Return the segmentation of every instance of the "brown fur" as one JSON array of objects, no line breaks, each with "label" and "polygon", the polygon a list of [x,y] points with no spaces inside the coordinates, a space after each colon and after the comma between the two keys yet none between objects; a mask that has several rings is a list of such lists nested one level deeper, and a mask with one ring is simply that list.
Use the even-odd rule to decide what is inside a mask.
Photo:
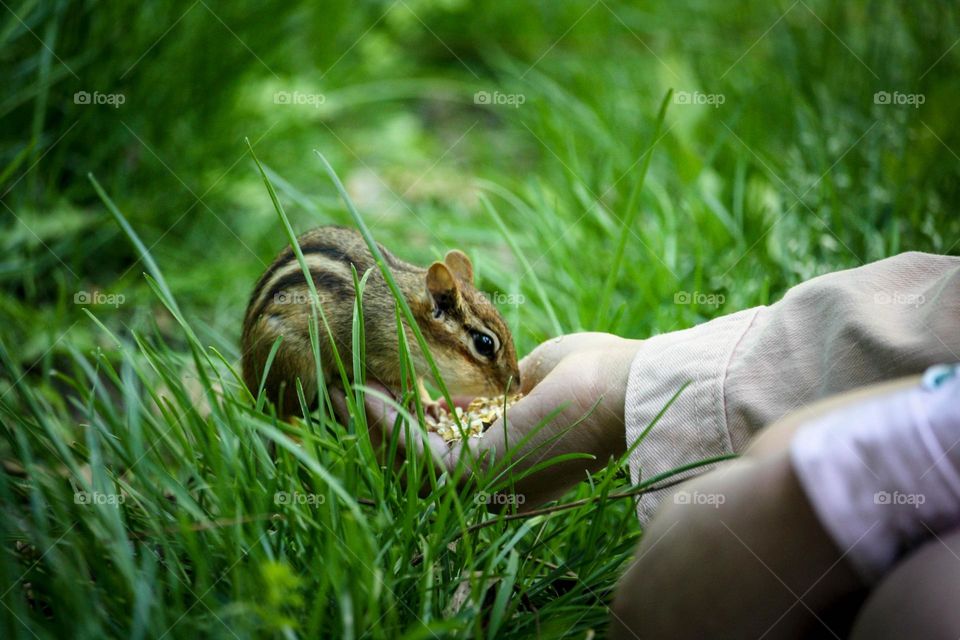
[{"label": "brown fur", "polygon": [[[428,270],[403,262],[380,246],[384,259],[413,314],[450,392],[455,395],[498,394],[519,389],[519,371],[512,337],[498,310],[474,288],[472,264],[464,253],[451,250],[443,262],[435,262]],[[372,267],[363,295],[366,376],[396,390],[401,383],[394,297],[360,234],[352,229],[329,226],[313,229],[297,239],[310,269],[325,316],[348,378],[353,379],[352,333],[355,293],[350,267],[355,267],[359,278]],[[308,286],[291,247],[282,251],[257,282],[245,316],[242,338],[244,380],[249,390],[256,396],[270,351],[278,337],[283,337],[264,386],[266,397],[276,404],[282,416],[301,415],[295,382],[299,377],[307,402],[315,402],[318,388],[309,332],[312,315]],[[341,382],[330,339],[321,319],[318,330],[323,379],[329,384]],[[500,345],[491,360],[478,355],[472,348],[471,328],[495,335]],[[429,376],[428,366],[409,327],[403,323],[418,378]],[[439,319],[434,316],[438,306],[443,312]]]}]

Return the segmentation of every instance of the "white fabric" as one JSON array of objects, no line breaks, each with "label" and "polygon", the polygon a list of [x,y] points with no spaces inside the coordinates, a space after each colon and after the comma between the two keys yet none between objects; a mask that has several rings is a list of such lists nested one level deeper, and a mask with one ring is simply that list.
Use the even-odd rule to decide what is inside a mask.
[{"label": "white fabric", "polygon": [[[821,276],[790,289],[776,304],[738,312],[683,331],[656,336],[645,341],[632,364],[625,401],[626,444],[629,449],[683,384],[691,383],[628,458],[634,483],[704,458],[741,451],[757,431],[795,409],[819,399],[860,386],[920,372],[935,363],[960,361],[960,258],[912,252],[851,269]],[[644,522],[652,515],[661,497],[657,493],[639,499],[638,515]]]}]

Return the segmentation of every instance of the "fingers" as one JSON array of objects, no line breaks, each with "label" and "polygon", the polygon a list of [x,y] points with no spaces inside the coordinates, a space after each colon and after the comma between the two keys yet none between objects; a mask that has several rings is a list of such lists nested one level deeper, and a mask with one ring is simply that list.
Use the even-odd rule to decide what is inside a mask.
[{"label": "fingers", "polygon": [[329,392],[334,411],[338,419],[345,425],[348,421],[350,416],[349,415],[348,406],[344,392],[339,388],[331,388]]},{"label": "fingers", "polygon": [[520,361],[521,392],[526,394],[553,370],[568,355],[585,350],[611,346],[624,340],[620,337],[605,333],[595,332],[583,332],[559,336],[544,342]]},{"label": "fingers", "polygon": [[[371,440],[376,447],[393,439],[395,429],[400,457],[410,448],[417,457],[425,456],[428,444],[434,463],[444,464],[449,447],[440,435],[431,431],[425,433],[417,424],[406,419],[398,421],[400,413],[395,403],[390,401],[393,397],[387,388],[376,383],[368,383],[368,391],[364,394],[364,408]],[[338,413],[347,413],[346,399],[341,391],[336,398],[331,395]]]},{"label": "fingers", "polygon": [[396,436],[398,444],[398,450],[402,455],[408,451],[418,458],[430,460],[438,469],[453,472],[460,458],[461,448],[459,444],[448,443],[437,432],[425,430],[415,423],[407,420],[402,420],[398,423],[394,421],[384,426],[384,438],[393,438],[394,431],[398,429]]},{"label": "fingers", "polygon": [[[384,431],[392,427],[398,413],[396,408],[387,400],[394,397],[389,390],[379,383],[369,382],[366,386],[366,392],[362,394],[367,425],[372,430]],[[344,391],[338,388],[334,388],[329,391],[335,412],[340,420],[345,423],[350,419],[349,405]]]},{"label": "fingers", "polygon": [[[462,442],[447,442],[438,433],[424,429],[418,424],[416,419],[397,407],[392,395],[384,386],[370,382],[364,395],[364,410],[371,441],[376,449],[396,437],[399,461],[411,455],[421,459],[429,460],[439,469],[452,473],[465,462],[470,469],[486,447],[481,439],[468,438]],[[335,411],[341,421],[346,422],[350,417],[348,400],[341,389],[330,389],[330,397]],[[466,403],[471,399],[453,398],[455,405],[462,401]],[[469,471],[461,481],[469,476]]]},{"label": "fingers", "polygon": [[[368,384],[370,392],[363,394],[364,400],[364,409],[371,441],[374,447],[379,447],[385,433],[389,435],[398,412],[386,399],[392,397],[387,388],[377,383],[372,382]],[[330,396],[334,411],[338,418],[344,425],[350,420],[349,404],[344,391],[339,388],[330,388]]]}]

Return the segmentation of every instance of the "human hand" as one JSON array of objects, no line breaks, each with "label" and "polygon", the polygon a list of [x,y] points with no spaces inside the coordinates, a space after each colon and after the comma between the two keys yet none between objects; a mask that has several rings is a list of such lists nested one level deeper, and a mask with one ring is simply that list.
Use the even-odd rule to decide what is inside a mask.
[{"label": "human hand", "polygon": [[[528,508],[557,497],[589,473],[603,468],[611,457],[619,457],[625,451],[624,404],[630,365],[641,342],[603,333],[578,333],[558,337],[543,343],[520,362],[522,399],[508,410],[505,429],[503,418],[490,426],[483,437],[448,443],[437,434],[416,428],[403,429],[397,434],[401,460],[408,448],[417,456],[430,457],[439,469],[466,478],[487,471],[493,462],[502,460],[509,454],[515,462],[511,475],[517,476],[539,463],[561,455],[582,454],[586,456],[557,463],[517,481],[512,486],[515,504]],[[397,408],[378,394],[366,394],[365,409],[374,446],[392,436],[398,413]],[[339,414],[346,415],[346,403],[342,396],[332,398]]]}]

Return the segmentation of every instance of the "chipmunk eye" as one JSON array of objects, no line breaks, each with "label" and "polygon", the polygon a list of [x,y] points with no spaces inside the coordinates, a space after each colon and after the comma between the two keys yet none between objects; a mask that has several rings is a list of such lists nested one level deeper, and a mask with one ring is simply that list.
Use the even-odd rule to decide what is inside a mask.
[{"label": "chipmunk eye", "polygon": [[494,355],[495,345],[493,338],[486,334],[472,329],[471,334],[475,348],[479,355],[489,358]]}]

